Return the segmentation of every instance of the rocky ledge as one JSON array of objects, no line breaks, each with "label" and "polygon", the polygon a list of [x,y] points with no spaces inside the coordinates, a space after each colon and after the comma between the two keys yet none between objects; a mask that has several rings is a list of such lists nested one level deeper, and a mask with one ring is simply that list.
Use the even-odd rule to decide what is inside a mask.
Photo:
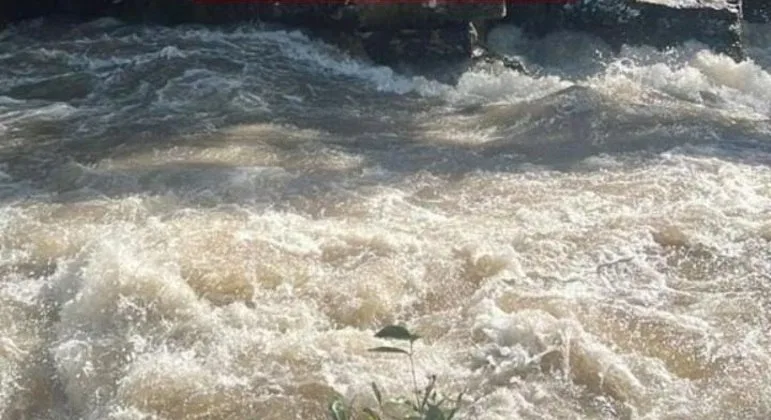
[{"label": "rocky ledge", "polygon": [[378,63],[396,66],[409,62],[443,66],[452,61],[495,57],[483,47],[486,30],[501,22],[517,24],[532,36],[542,36],[557,30],[577,30],[596,34],[618,49],[625,44],[646,44],[662,48],[690,40],[697,40],[738,60],[743,58],[741,39],[743,18],[756,22],[768,21],[771,1],[767,0],[556,0],[486,0],[482,1],[434,0],[411,1],[329,0],[302,3],[295,0],[258,1],[188,0],[28,0],[0,2],[0,23],[50,15],[64,15],[79,18],[110,16],[128,21],[167,24],[196,23],[214,24],[253,21],[277,22],[305,28],[326,39],[367,57]]}]

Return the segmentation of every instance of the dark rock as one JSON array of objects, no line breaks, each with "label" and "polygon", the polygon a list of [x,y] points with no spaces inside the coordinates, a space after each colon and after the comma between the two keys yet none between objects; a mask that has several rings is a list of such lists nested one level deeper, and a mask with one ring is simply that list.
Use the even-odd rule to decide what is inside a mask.
[{"label": "dark rock", "polygon": [[447,83],[454,83],[471,62],[476,40],[468,24],[458,23],[437,28],[421,29],[383,29],[371,31],[340,32],[327,29],[311,32],[325,41],[338,46],[357,58],[376,64],[389,66],[404,74],[419,75]]},{"label": "dark rock", "polygon": [[319,30],[311,32],[316,36],[339,47],[359,59],[363,59],[372,63],[389,66],[406,75],[418,75],[453,85],[469,67],[479,64],[498,65],[519,71],[528,72],[522,64],[514,60],[499,55],[487,49],[481,41],[475,24],[459,23],[433,29],[408,29],[344,32],[329,30]]},{"label": "dark rock", "polygon": [[471,57],[472,42],[467,25],[462,24],[438,29],[422,30],[379,31],[370,33],[368,37],[364,38],[364,49],[375,62],[384,63],[401,61],[418,63],[423,61],[432,63],[455,57]]},{"label": "dark rock", "polygon": [[754,23],[767,23],[771,22],[771,1],[767,0],[743,0],[743,14],[746,21]]},{"label": "dark rock", "polygon": [[56,0],[38,0],[16,1],[5,0],[0,2],[0,21],[12,22],[25,19],[33,18],[48,14],[48,11],[56,9]]},{"label": "dark rock", "polygon": [[354,6],[359,17],[359,25],[364,29],[374,30],[381,29],[418,29],[441,28],[447,26],[454,26],[460,23],[467,23],[474,20],[496,20],[504,18],[506,14],[506,6],[505,1],[487,1],[478,3],[437,0],[434,6],[427,0],[422,2],[400,2],[377,4],[373,4],[369,2]]},{"label": "dark rock", "polygon": [[283,2],[279,0],[274,3],[265,2],[217,5],[208,5],[196,4],[194,22],[231,22],[245,19],[256,19],[315,28],[333,28],[339,30],[356,29],[366,31],[382,30],[415,29],[425,30],[441,28],[476,19],[502,19],[506,11],[505,0],[489,1],[478,4],[438,0],[436,5],[429,4],[429,0],[422,2],[399,2],[374,4],[368,1],[356,5],[356,0],[352,0],[345,4],[338,2],[311,4],[299,4],[293,1]]},{"label": "dark rock", "polygon": [[520,26],[528,33],[539,36],[561,29],[577,30],[597,35],[617,49],[624,45],[649,45],[659,48],[665,48],[691,40],[703,42],[715,50],[739,60],[744,57],[741,41],[741,0],[582,0],[574,4],[509,5],[509,13],[506,20]]},{"label": "dark rock", "polygon": [[9,21],[59,14],[88,18],[110,16],[135,21],[167,23],[233,23],[254,20],[273,21],[310,27],[331,26],[340,29],[356,27],[369,30],[384,29],[432,29],[477,19],[500,19],[506,14],[505,0],[487,1],[479,3],[438,0],[427,0],[419,2],[399,2],[374,4],[368,0],[356,5],[356,0],[308,2],[304,5],[293,0],[222,2],[204,2],[192,0],[32,0],[23,2],[3,1],[0,7],[0,16]]}]

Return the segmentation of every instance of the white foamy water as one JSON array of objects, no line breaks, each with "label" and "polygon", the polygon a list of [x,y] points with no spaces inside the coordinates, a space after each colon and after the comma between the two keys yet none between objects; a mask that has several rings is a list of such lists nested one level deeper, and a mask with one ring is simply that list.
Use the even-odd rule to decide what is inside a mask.
[{"label": "white foamy water", "polygon": [[404,359],[366,351],[383,343],[372,336],[384,324],[405,323],[425,338],[416,344],[418,379],[434,373],[447,394],[466,390],[461,419],[765,419],[771,417],[771,137],[767,27],[753,27],[750,61],[737,63],[692,44],[666,53],[631,46],[615,57],[597,40],[576,33],[529,41],[507,27],[494,34],[498,46],[540,71],[537,77],[496,69],[468,70],[453,87],[364,63],[293,31],[132,28],[102,21],[75,27],[19,27],[5,33],[0,48],[0,419],[322,419],[333,392],[363,404],[374,402],[368,385],[375,380],[390,395],[409,394],[413,381]]}]

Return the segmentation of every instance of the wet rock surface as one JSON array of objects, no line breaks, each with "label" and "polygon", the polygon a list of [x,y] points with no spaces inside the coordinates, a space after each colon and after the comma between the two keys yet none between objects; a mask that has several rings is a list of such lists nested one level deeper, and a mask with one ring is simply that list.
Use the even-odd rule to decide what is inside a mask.
[{"label": "wet rock surface", "polygon": [[764,23],[771,22],[771,1],[767,0],[743,0],[743,16],[746,21],[756,23]]},{"label": "wet rock surface", "polygon": [[[363,55],[377,63],[396,66],[406,63],[430,62],[438,67],[472,58],[485,39],[487,29],[500,22],[514,23],[532,35],[541,36],[561,30],[574,30],[596,34],[617,50],[624,45],[649,45],[663,49],[695,39],[740,61],[744,56],[742,44],[742,14],[749,21],[768,21],[770,2],[763,0],[585,0],[529,4],[516,0],[499,0],[473,3],[444,0],[391,3],[376,3],[353,0],[345,2],[332,1],[306,4],[285,0],[274,2],[243,2],[223,3],[192,0],[31,0],[26,2],[4,2],[0,7],[0,29],[5,22],[53,14],[82,18],[111,16],[132,22],[222,24],[249,21],[275,22],[309,29],[359,55]],[[490,57],[484,47],[481,56]]]},{"label": "wet rock surface", "polygon": [[741,0],[584,0],[576,3],[563,4],[526,5],[510,4],[506,20],[520,26],[528,33],[539,36],[565,29],[587,32],[599,36],[616,49],[624,45],[649,45],[659,48],[665,48],[693,40],[701,42],[736,59],[743,58],[741,39]]}]

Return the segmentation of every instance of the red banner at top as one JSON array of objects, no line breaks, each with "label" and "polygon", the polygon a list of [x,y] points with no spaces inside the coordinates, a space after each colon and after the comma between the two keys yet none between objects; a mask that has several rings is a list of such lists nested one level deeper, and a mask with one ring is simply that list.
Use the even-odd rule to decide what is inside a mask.
[{"label": "red banner at top", "polygon": [[[253,4],[257,3],[280,4],[307,4],[328,5],[341,4],[339,5],[352,4],[413,4],[417,3],[422,4],[431,4],[430,0],[193,0],[193,3],[202,4],[218,5],[233,4]],[[522,5],[557,4],[564,4],[575,3],[581,0],[507,0],[507,4]],[[500,0],[438,0],[434,3],[441,4],[487,4],[491,3],[500,4]]]}]

